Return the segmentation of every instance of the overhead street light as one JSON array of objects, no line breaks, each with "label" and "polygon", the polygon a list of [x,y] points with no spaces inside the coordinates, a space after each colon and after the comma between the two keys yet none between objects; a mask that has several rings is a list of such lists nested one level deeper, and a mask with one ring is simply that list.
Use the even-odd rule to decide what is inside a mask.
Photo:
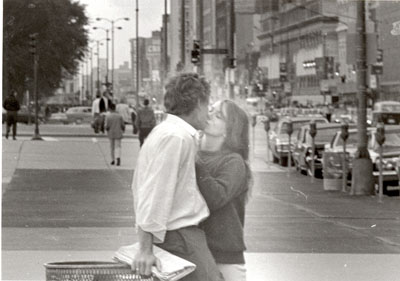
[{"label": "overhead street light", "polygon": [[106,41],[107,39],[106,46],[106,77],[106,86],[107,88],[109,83],[108,80],[108,71],[109,65],[108,67],[109,55],[109,49],[108,44],[109,40],[110,40],[108,35],[109,33],[109,29],[104,28],[100,27],[93,27],[94,30],[101,29],[99,30],[104,30],[106,33]]},{"label": "overhead street light", "polygon": [[[124,17],[111,20],[107,18],[97,17],[96,20],[99,21],[103,20],[109,22],[111,25],[111,32],[112,50],[112,61],[111,78],[111,82],[113,87],[114,85],[114,63],[115,59],[114,58],[114,24],[119,21],[126,20],[124,21],[128,21],[131,19],[128,17]],[[116,28],[121,30],[123,28],[119,26],[117,27],[115,27]]]}]

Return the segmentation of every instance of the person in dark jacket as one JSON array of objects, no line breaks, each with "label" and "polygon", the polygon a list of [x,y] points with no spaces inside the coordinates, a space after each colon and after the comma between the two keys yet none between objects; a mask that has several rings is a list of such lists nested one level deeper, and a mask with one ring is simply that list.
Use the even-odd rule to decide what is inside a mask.
[{"label": "person in dark jacket", "polygon": [[12,91],[8,97],[4,100],[3,107],[7,112],[6,115],[6,138],[7,140],[10,132],[11,125],[13,129],[12,131],[13,135],[13,140],[16,140],[17,128],[17,118],[18,112],[20,109],[20,105],[16,97],[17,92],[16,91]]},{"label": "person in dark jacket", "polygon": [[115,111],[116,107],[112,102],[109,106],[110,112],[106,115],[105,122],[105,128],[107,132],[110,141],[111,161],[112,159],[111,165],[115,165],[120,166],[121,162],[121,142],[125,128],[124,121],[122,115]]},{"label": "person in dark jacket", "polygon": [[237,105],[233,101],[225,100],[214,104],[210,112],[210,119],[202,137],[201,148],[196,161],[196,176],[200,191],[205,199],[210,210],[211,214],[201,225],[206,235],[208,245],[217,263],[219,269],[224,277],[225,281],[246,281],[246,272],[244,255],[245,247],[243,230],[245,214],[245,206],[249,196],[252,183],[252,178],[248,162],[249,146],[249,122],[247,114]]},{"label": "person in dark jacket", "polygon": [[139,136],[140,146],[142,146],[144,142],[144,141],[150,133],[153,128],[155,127],[156,123],[155,115],[153,109],[150,107],[148,99],[145,99],[143,104],[144,106],[143,108],[139,109],[136,119],[136,126],[138,130]]}]

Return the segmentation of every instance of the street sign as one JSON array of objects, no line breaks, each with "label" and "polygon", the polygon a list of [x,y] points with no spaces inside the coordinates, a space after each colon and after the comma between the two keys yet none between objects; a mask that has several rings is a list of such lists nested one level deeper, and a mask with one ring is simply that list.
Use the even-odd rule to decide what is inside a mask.
[{"label": "street sign", "polygon": [[201,49],[201,53],[204,54],[228,54],[228,49]]},{"label": "street sign", "polygon": [[369,83],[370,85],[368,86],[372,89],[376,89],[377,87],[377,82],[376,75],[370,75]]}]

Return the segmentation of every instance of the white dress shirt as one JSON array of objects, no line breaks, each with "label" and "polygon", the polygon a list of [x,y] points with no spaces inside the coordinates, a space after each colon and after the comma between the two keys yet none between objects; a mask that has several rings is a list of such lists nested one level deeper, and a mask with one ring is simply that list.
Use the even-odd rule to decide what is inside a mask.
[{"label": "white dress shirt", "polygon": [[97,98],[93,101],[92,106],[92,115],[93,117],[96,113],[100,113],[99,107],[100,99],[101,98]]},{"label": "white dress shirt", "polygon": [[136,223],[142,230],[153,234],[155,243],[163,243],[166,231],[173,230],[189,226],[197,225],[209,215],[208,207],[198,188],[195,173],[195,158],[197,151],[197,131],[189,124],[179,117],[168,114],[167,119],[154,128],[144,143],[139,154],[132,185]]}]

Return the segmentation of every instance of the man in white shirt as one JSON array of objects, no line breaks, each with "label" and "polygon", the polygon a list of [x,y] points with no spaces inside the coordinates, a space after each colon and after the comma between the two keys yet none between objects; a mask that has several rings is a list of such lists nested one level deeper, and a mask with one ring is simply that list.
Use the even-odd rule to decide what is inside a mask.
[{"label": "man in white shirt", "polygon": [[108,99],[105,97],[99,92],[96,95],[96,99],[93,101],[92,106],[93,125],[92,126],[96,134],[100,131],[104,133],[105,112],[106,114],[108,107]]},{"label": "man in white shirt", "polygon": [[164,99],[164,104],[168,114],[165,120],[153,129],[141,149],[138,159],[132,186],[135,206],[136,223],[138,231],[140,250],[131,266],[137,272],[142,275],[150,275],[152,265],[160,266],[160,261],[154,256],[152,248],[153,243],[167,251],[190,261],[196,264],[196,270],[180,280],[189,281],[198,281],[202,280],[219,281],[223,279],[208,248],[204,232],[198,226],[209,214],[208,207],[197,186],[195,172],[195,159],[198,143],[198,130],[204,129],[208,120],[208,107],[210,91],[209,85],[204,79],[193,73],[185,73],[171,79],[166,86],[166,93]]}]

